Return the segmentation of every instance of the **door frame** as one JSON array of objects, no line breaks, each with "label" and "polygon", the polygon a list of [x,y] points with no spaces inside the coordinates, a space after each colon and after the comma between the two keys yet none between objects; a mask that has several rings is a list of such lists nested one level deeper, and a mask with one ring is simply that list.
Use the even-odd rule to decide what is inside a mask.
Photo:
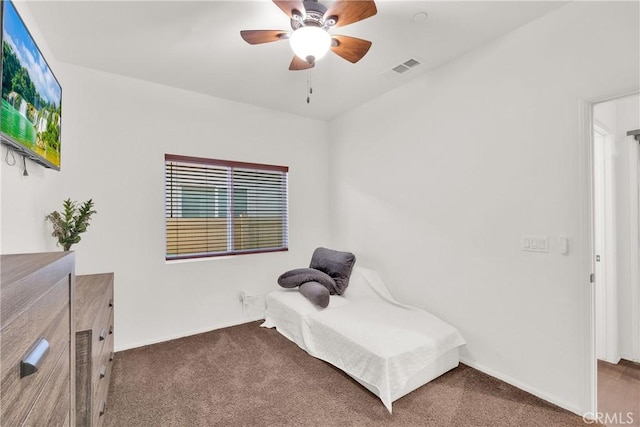
[{"label": "door frame", "polygon": [[635,146],[637,152],[635,165],[632,164],[633,159],[629,159],[630,170],[636,170],[636,185],[635,194],[633,194],[634,190],[630,187],[630,193],[631,201],[635,195],[636,200],[635,223],[633,214],[629,221],[631,221],[630,228],[631,232],[636,234],[638,240],[634,243],[632,240],[630,250],[632,259],[634,258],[638,261],[631,266],[630,277],[631,283],[637,283],[638,285],[632,289],[632,297],[637,305],[632,312],[632,320],[635,331],[634,335],[636,339],[632,346],[633,355],[632,356],[633,361],[640,362],[640,141],[634,138]]},{"label": "door frame", "polygon": [[[579,127],[579,137],[582,142],[579,146],[579,157],[581,158],[579,175],[583,184],[580,192],[581,214],[580,218],[581,228],[580,238],[588,245],[588,249],[581,252],[580,262],[581,270],[586,277],[585,283],[589,284],[586,301],[587,305],[583,311],[586,321],[589,326],[589,334],[585,338],[590,351],[590,355],[587,374],[590,385],[587,395],[591,410],[585,416],[595,416],[597,412],[597,366],[595,309],[596,311],[595,290],[594,285],[589,279],[595,270],[595,255],[594,235],[595,231],[594,210],[594,166],[593,151],[594,147],[593,136],[594,123],[593,116],[593,109],[595,105],[604,102],[640,94],[639,90],[634,90],[609,96],[587,100],[580,100],[579,105],[580,114]],[[637,307],[640,311],[640,289],[635,296]],[[635,325],[639,328],[637,345],[640,346],[640,325]]]}]

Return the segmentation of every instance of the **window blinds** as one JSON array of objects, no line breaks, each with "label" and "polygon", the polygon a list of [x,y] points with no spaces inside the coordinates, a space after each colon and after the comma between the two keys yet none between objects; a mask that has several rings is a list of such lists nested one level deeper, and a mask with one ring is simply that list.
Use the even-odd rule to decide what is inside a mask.
[{"label": "window blinds", "polygon": [[288,250],[288,194],[287,189],[288,167],[248,163],[165,154],[165,210],[166,232],[166,260],[279,251]]}]

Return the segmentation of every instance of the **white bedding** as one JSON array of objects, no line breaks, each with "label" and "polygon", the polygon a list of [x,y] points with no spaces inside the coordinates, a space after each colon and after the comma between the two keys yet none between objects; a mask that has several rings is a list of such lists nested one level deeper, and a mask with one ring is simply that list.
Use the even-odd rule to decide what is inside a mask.
[{"label": "white bedding", "polygon": [[324,309],[316,307],[295,289],[283,289],[267,294],[264,327],[275,327],[282,334],[297,344],[311,355],[328,362],[341,369],[353,377],[374,387],[385,406],[391,413],[393,400],[402,395],[402,391],[413,376],[434,362],[439,357],[464,344],[463,338],[455,328],[425,311],[399,303],[391,295],[379,276],[372,270],[355,267],[344,296],[332,295],[328,307]]}]

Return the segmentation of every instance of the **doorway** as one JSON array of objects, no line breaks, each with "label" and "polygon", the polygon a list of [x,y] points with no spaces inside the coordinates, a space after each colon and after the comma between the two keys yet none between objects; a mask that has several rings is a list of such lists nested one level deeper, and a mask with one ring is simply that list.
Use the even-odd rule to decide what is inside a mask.
[{"label": "doorway", "polygon": [[633,136],[628,136],[627,132],[640,129],[640,95],[636,94],[594,104],[592,113],[593,163],[593,223],[595,280],[595,356],[597,360],[597,408],[603,422],[609,426],[626,425],[640,425],[640,335],[640,280],[638,276],[640,244],[640,146]]}]

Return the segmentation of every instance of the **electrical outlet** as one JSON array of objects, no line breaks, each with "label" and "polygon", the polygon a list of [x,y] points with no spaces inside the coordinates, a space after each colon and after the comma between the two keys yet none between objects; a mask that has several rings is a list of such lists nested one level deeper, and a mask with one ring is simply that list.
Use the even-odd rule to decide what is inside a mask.
[{"label": "electrical outlet", "polygon": [[266,307],[266,295],[262,294],[258,294],[252,295],[245,293],[247,292],[242,291],[239,296],[242,306],[243,313],[247,316],[252,319],[259,319],[264,318],[264,314]]}]

